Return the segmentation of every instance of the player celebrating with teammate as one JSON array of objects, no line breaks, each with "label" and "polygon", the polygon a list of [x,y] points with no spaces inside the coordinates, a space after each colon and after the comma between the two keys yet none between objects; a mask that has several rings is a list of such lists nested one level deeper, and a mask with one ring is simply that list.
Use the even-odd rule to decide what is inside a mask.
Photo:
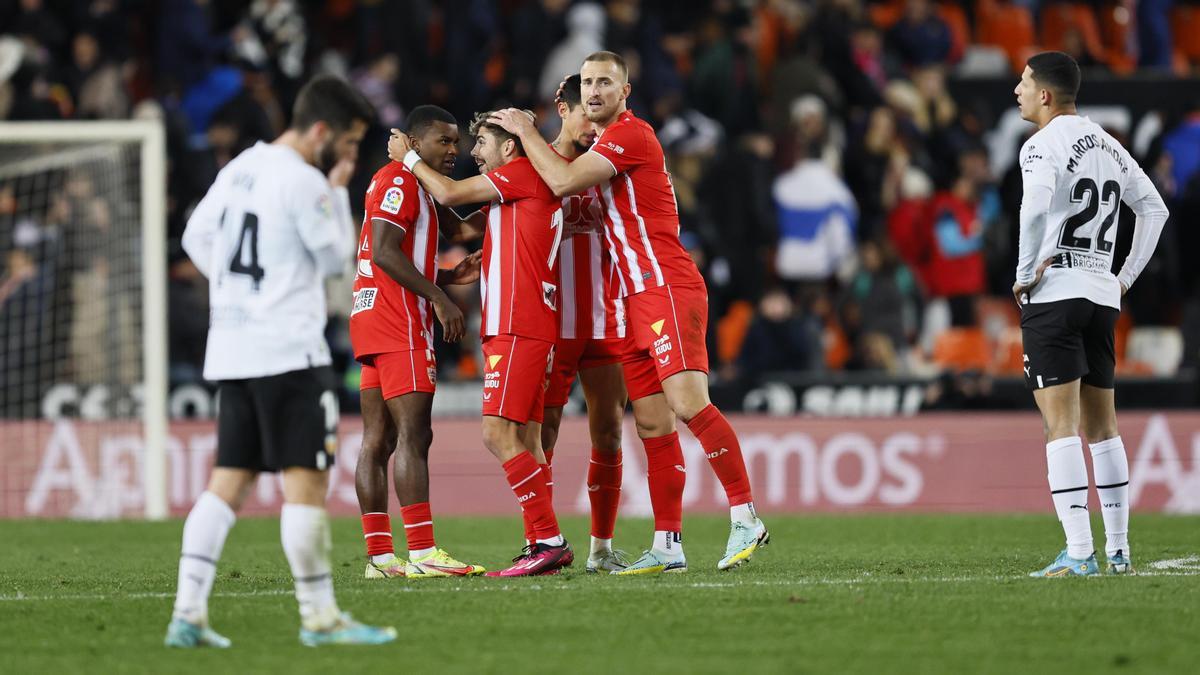
[{"label": "player celebrating with teammate", "polygon": [[[625,108],[631,88],[624,59],[613,52],[597,52],[587,57],[581,67],[581,95],[588,117],[601,132],[591,150],[570,163],[539,142],[536,128],[526,116],[513,109],[498,112],[490,120],[524,141],[530,161],[557,196],[566,196],[599,187],[609,252],[617,264],[619,295],[623,297],[636,351],[626,356],[622,364],[630,397],[644,409],[658,409],[683,419],[700,442],[729,499],[732,523],[727,548],[717,567],[728,570],[750,558],[770,537],[754,510],[750,483],[738,439],[730,424],[709,399],[705,335],[707,320],[707,293],[702,277],[680,242],[678,209],[662,149],[651,127]],[[684,462],[677,438],[666,437],[661,443],[646,438],[648,474],[656,530],[653,547],[621,574],[640,574],[686,570],[680,535]]]},{"label": "player celebrating with teammate", "polygon": [[203,377],[218,382],[217,460],[206,491],[198,499],[184,524],[176,601],[164,643],[173,647],[229,647],[231,642],[208,627],[207,606],[222,548],[240,507],[260,471],[282,472],[284,500],[280,520],[282,545],[293,575],[302,624],[300,639],[305,645],[386,643],[396,639],[396,630],[359,624],[339,610],[334,596],[330,559],[330,529],[324,505],[337,442],[338,404],[331,386],[330,355],[323,333],[327,316],[323,278],[345,273],[353,253],[353,227],[346,188],[354,167],[358,146],[374,114],[369,104],[352,87],[335,77],[318,77],[299,91],[290,128],[271,144],[259,142],[226,165],[190,217],[181,243],[198,269],[208,277],[211,314]]},{"label": "player celebrating with teammate", "polygon": [[[1128,461],[1117,427],[1113,392],[1115,363],[1114,332],[1122,298],[1151,257],[1169,212],[1154,186],[1127,151],[1096,123],[1077,114],[1075,103],[1080,84],[1080,68],[1069,55],[1050,51],[1031,57],[1014,92],[1022,118],[1037,125],[1038,130],[1023,146],[1020,155],[1023,185],[1020,219],[1019,259],[1013,292],[1020,306],[1026,381],[1043,416],[1049,484],[1055,509],[1065,532],[1067,547],[1054,561],[1031,577],[1085,576],[1100,573],[1094,553],[1087,505],[1088,477],[1079,431],[1081,427],[1090,444],[1094,475],[1105,527],[1107,567],[1111,574],[1133,572],[1128,539]],[[1137,216],[1132,248],[1119,274],[1111,274],[1120,202],[1128,204]]]},{"label": "player celebrating with teammate", "polygon": [[[591,541],[586,572],[609,572],[623,570],[629,565],[612,544],[622,484],[621,427],[627,397],[619,363],[626,345],[623,306],[606,291],[613,268],[603,244],[603,222],[596,188],[563,198],[564,228],[559,255],[559,282],[560,286],[559,331],[549,385],[547,389],[541,437],[548,470],[552,463],[563,412],[573,382],[577,374],[586,400],[591,446],[587,483],[591,517]],[[579,93],[579,74],[568,77],[556,106],[562,123],[559,134],[550,146],[564,159],[573,160],[588,151],[595,139],[595,125],[587,119]]]},{"label": "player celebrating with teammate", "polygon": [[488,122],[486,113],[477,115],[468,130],[475,139],[472,155],[482,174],[457,182],[429,166],[411,146],[407,136],[394,133],[389,143],[389,156],[400,157],[436,201],[449,207],[488,201],[481,273],[482,316],[481,329],[485,371],[483,395],[483,443],[501,462],[516,499],[533,526],[535,540],[511,567],[487,575],[508,577],[552,574],[573,563],[573,552],[559,530],[551,500],[548,471],[543,471],[537,439],[531,435],[528,423],[541,423],[546,380],[557,335],[558,286],[554,271],[562,227],[561,202],[541,180],[526,157],[520,140]]},{"label": "player celebrating with teammate", "polygon": [[[362,364],[361,400],[364,434],[356,471],[356,485],[368,558],[366,578],[406,577],[414,579],[482,574],[484,567],[462,563],[436,546],[429,497],[428,455],[432,440],[431,410],[436,383],[432,319],[436,315],[447,341],[456,342],[464,332],[462,312],[438,285],[473,283],[478,277],[478,257],[468,258],[453,270],[439,271],[437,257],[439,228],[446,228],[448,237],[461,238],[462,220],[439,217],[439,210],[408,168],[399,162],[390,162],[375,174],[366,193],[349,334],[356,357]],[[454,116],[439,107],[426,105],[415,108],[408,117],[408,133],[415,152],[430,166],[447,175],[452,172],[457,154],[458,128]],[[395,450],[394,479],[408,546],[407,561],[395,557],[388,506],[387,463]],[[482,214],[473,214],[471,229],[482,229]]]}]

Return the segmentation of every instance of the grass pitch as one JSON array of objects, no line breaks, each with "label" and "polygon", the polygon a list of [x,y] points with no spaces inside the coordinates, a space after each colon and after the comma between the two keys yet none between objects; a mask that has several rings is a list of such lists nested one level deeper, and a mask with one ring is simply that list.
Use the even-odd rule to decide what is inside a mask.
[{"label": "grass pitch", "polygon": [[[1193,673],[1200,655],[1200,518],[1135,515],[1131,526],[1138,577],[1038,580],[1024,577],[1057,555],[1061,533],[1052,516],[766,516],[774,541],[748,565],[728,573],[714,569],[729,528],[724,518],[692,517],[684,522],[690,572],[651,578],[615,578],[584,575],[582,554],[571,571],[555,579],[363,580],[361,532],[355,519],[335,521],[334,567],[339,604],[364,621],[397,625],[402,638],[392,646],[307,649],[297,642],[298,619],[275,519],[247,519],[238,523],[227,542],[209,611],[215,628],[235,641],[232,650],[166,650],[161,643],[173,600],[181,523],[0,521],[0,671],[15,673],[250,673],[423,672],[922,673]],[[515,553],[516,519],[443,519],[436,524],[439,543],[461,559],[497,568]],[[650,523],[626,518],[619,525],[617,542],[635,554],[649,539]],[[586,520],[571,517],[563,528],[581,554],[586,552]],[[1155,569],[1154,560],[1189,560]],[[1092,524],[1102,547],[1100,519]]]}]

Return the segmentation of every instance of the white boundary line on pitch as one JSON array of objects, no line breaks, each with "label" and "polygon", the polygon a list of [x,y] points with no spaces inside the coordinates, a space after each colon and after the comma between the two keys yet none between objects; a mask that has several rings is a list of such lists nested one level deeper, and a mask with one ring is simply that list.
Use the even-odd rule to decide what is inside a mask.
[{"label": "white boundary line on pitch", "polygon": [[[803,578],[791,580],[744,580],[728,582],[696,582],[682,585],[670,584],[663,589],[724,589],[744,587],[849,586],[895,583],[960,583],[1016,581],[1028,578],[1024,575],[917,577],[884,577],[865,575],[849,579]],[[585,587],[578,583],[554,583],[523,585],[494,585],[484,582],[479,584],[447,586],[438,581],[414,585],[400,581],[396,583],[379,583],[376,588],[356,586],[337,588],[339,594],[358,594],[370,592],[422,593],[554,591],[578,590]],[[123,594],[25,595],[0,595],[0,602],[46,602],[61,601],[166,599],[175,597],[175,593],[161,592],[139,592]],[[258,591],[215,592],[211,596],[216,598],[249,598],[287,596],[295,592],[290,589],[271,589]],[[590,589],[617,590],[651,590],[658,587],[658,583],[645,580],[625,580],[606,586],[586,586]],[[1200,569],[1187,569],[1183,571],[1164,571],[1138,572],[1137,577],[1183,577],[1200,576]]]}]

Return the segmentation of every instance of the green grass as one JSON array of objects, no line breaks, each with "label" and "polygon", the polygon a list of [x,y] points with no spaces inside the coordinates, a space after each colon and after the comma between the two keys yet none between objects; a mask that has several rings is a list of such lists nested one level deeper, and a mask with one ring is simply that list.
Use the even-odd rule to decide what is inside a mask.
[{"label": "green grass", "polygon": [[[1200,572],[1152,572],[1149,562],[1200,554],[1200,517],[1134,516],[1135,561],[1145,572],[1137,577],[1046,580],[1024,578],[1057,554],[1060,533],[1052,516],[768,516],[774,542],[743,569],[722,573],[714,569],[728,530],[724,518],[689,518],[685,524],[690,570],[687,574],[650,578],[591,577],[582,573],[582,556],[572,571],[557,578],[498,580],[367,581],[362,578],[361,535],[356,520],[336,521],[334,565],[339,603],[363,620],[399,626],[402,640],[391,646],[306,649],[297,643],[298,621],[275,519],[247,519],[238,523],[227,543],[210,609],[214,627],[235,641],[233,650],[170,651],[160,646],[173,598],[181,523],[0,521],[0,672],[291,673],[607,672],[976,673],[1194,673],[1200,653],[1200,577]],[[445,519],[436,526],[440,543],[461,559],[496,567],[513,555],[520,528],[514,519]],[[617,540],[632,551],[650,529],[647,521],[624,520]],[[586,549],[586,521],[568,518],[565,533]]]}]

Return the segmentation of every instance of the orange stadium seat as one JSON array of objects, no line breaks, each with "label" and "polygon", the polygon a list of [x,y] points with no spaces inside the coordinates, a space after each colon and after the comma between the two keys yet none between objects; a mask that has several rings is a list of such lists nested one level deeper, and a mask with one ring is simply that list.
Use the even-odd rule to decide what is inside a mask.
[{"label": "orange stadium seat", "polygon": [[1173,9],[1171,16],[1171,22],[1176,51],[1195,64],[1200,62],[1200,7],[1179,5]]},{"label": "orange stadium seat", "polygon": [[1006,4],[997,4],[978,15],[977,38],[980,43],[998,46],[1006,52],[1015,73],[1021,71],[1028,56],[1037,51],[1032,18],[1028,10],[1022,6]]},{"label": "orange stadium seat", "polygon": [[755,314],[752,304],[743,300],[732,302],[725,314],[718,320],[716,328],[718,357],[722,363],[730,363],[737,360],[742,348],[747,332]]},{"label": "orange stadium seat", "polygon": [[973,369],[986,370],[990,369],[992,361],[992,351],[985,334],[980,327],[960,327],[948,329],[936,337],[933,348],[932,358],[935,363],[944,367],[961,370]]},{"label": "orange stadium seat", "polygon": [[1062,50],[1065,44],[1064,35],[1072,29],[1079,31],[1085,49],[1092,58],[1102,61],[1106,60],[1106,51],[1103,46],[1096,17],[1090,6],[1074,3],[1051,4],[1043,8],[1040,19],[1041,25],[1041,42],[1045,48],[1053,50]]},{"label": "orange stadium seat", "polygon": [[1099,22],[1102,41],[1109,59],[1109,63],[1115,72],[1126,75],[1136,69],[1136,56],[1131,52],[1130,35],[1132,30],[1131,15],[1127,8],[1116,4],[1111,4],[1104,7],[1099,13]]},{"label": "orange stadium seat", "polygon": [[904,4],[903,0],[890,0],[887,2],[874,4],[869,7],[868,11],[871,22],[882,31],[886,31],[899,21],[904,12]]}]

